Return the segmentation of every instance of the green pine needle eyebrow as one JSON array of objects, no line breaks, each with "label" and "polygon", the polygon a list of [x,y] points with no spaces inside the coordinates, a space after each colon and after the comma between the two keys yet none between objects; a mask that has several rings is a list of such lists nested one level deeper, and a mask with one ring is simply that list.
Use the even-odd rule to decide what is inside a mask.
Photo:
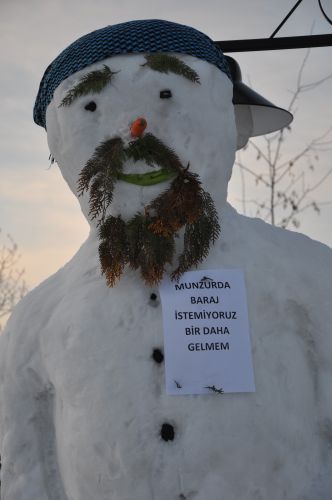
[{"label": "green pine needle eyebrow", "polygon": [[200,83],[200,78],[196,71],[175,56],[170,55],[162,53],[157,53],[155,54],[150,54],[145,56],[146,63],[141,66],[148,66],[153,70],[158,71],[163,73],[167,73],[171,72],[175,74],[183,76],[189,80],[194,83]]},{"label": "green pine needle eyebrow", "polygon": [[82,77],[78,84],[71,89],[69,91],[63,99],[59,107],[64,106],[68,106],[72,104],[77,98],[90,94],[95,93],[100,93],[104,89],[107,84],[111,82],[113,75],[117,73],[112,71],[107,65],[102,65],[105,67],[100,70],[95,70],[88,73]]}]

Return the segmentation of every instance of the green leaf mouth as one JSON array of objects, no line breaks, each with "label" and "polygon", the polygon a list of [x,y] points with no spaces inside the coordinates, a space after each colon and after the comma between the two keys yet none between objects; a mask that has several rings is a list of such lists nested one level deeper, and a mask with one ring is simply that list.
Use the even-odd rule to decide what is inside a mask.
[{"label": "green leaf mouth", "polygon": [[143,174],[130,174],[118,173],[117,178],[125,182],[141,186],[149,186],[168,181],[176,176],[178,173],[163,168],[156,171],[151,172],[147,172]]}]

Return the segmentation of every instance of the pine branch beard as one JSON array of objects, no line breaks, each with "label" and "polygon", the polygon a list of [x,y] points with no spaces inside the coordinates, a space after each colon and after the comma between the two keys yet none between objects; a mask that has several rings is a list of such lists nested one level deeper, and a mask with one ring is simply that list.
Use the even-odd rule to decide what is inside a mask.
[{"label": "pine branch beard", "polygon": [[[156,285],[162,280],[166,265],[172,265],[176,251],[175,239],[179,234],[180,229],[184,229],[183,249],[178,258],[177,266],[171,274],[171,280],[178,280],[182,274],[203,261],[207,256],[211,246],[217,239],[220,233],[220,226],[217,212],[210,194],[203,190],[199,176],[189,171],[189,164],[184,168],[176,153],[151,134],[147,134],[142,138],[132,141],[126,148],[121,138],[116,137],[99,145],[95,153],[82,170],[78,184],[79,195],[89,190],[90,218],[98,220],[100,245],[99,252],[102,273],[105,277],[108,286],[112,288],[122,275],[127,264],[133,269],[139,269],[143,280],[148,285]],[[121,216],[107,216],[106,212],[112,201],[115,182],[121,177],[123,165],[127,159],[144,160],[150,166],[157,165],[174,173],[175,177],[168,188],[146,206],[143,213],[138,213],[128,221],[123,220]]]}]

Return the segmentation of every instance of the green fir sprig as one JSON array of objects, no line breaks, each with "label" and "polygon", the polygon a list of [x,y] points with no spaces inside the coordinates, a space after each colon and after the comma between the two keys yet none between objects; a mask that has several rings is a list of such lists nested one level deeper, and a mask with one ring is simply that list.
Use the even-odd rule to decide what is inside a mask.
[{"label": "green fir sprig", "polygon": [[99,233],[100,242],[99,249],[99,255],[102,272],[105,275],[108,286],[112,287],[120,277],[127,263],[134,269],[140,269],[142,277],[147,285],[153,285],[157,283],[162,279],[164,272],[166,263],[171,263],[173,258],[175,247],[174,236],[169,238],[149,231],[149,219],[141,214],[137,214],[130,220],[126,223],[119,217],[109,216],[101,226]]},{"label": "green fir sprig", "polygon": [[90,207],[89,216],[94,219],[101,215],[100,224],[104,221],[107,209],[111,203],[113,198],[114,183],[117,179],[119,174],[122,170],[125,159],[125,153],[124,144],[121,138],[116,137],[100,144],[96,149],[94,154],[81,171],[78,182],[78,195],[82,196],[85,191],[88,191],[90,185],[90,194],[89,203]]},{"label": "green fir sprig", "polygon": [[173,150],[167,146],[159,139],[150,133],[146,133],[143,137],[138,138],[130,143],[126,150],[126,155],[128,159],[131,159],[135,162],[143,160],[150,166],[158,165],[159,167],[174,171],[179,173],[184,168],[179,158]]},{"label": "green fir sprig", "polygon": [[146,211],[156,214],[152,219],[151,226],[152,230],[166,236],[172,234],[188,223],[196,221],[202,211],[200,195],[200,183],[197,175],[188,171],[189,165],[186,169],[182,168],[182,170],[179,174],[173,181],[169,189],[160,195],[149,204]]},{"label": "green fir sprig", "polygon": [[109,216],[100,227],[99,234],[100,243],[99,248],[99,255],[102,272],[106,278],[107,286],[112,287],[122,274],[125,266],[128,261],[128,246],[126,236],[126,223],[119,217]]},{"label": "green fir sprig", "polygon": [[138,214],[127,223],[127,232],[129,252],[129,265],[134,269],[140,269],[142,277],[146,284],[151,286],[160,282],[164,273],[166,264],[171,264],[174,256],[175,248],[174,234],[170,237],[166,237],[150,230],[150,218],[142,214]]},{"label": "green fir sprig", "polygon": [[61,102],[59,107],[64,106],[69,106],[78,98],[86,95],[95,93],[99,93],[111,82],[113,75],[117,73],[112,71],[107,65],[103,65],[103,70],[95,70],[88,73],[82,77],[78,84],[77,84],[71,89],[68,92]]},{"label": "green fir sprig", "polygon": [[196,71],[189,66],[174,55],[170,55],[162,53],[152,53],[145,56],[146,63],[141,66],[148,66],[153,70],[168,74],[170,72],[184,77],[194,83],[200,83],[200,78]]},{"label": "green fir sprig", "polygon": [[197,205],[202,207],[199,215],[196,219],[186,224],[184,235],[184,248],[182,253],[179,258],[178,266],[171,275],[172,280],[178,281],[181,276],[192,267],[196,267],[208,256],[211,245],[215,243],[219,236],[221,228],[219,223],[218,214],[210,194],[200,188],[197,195]]}]

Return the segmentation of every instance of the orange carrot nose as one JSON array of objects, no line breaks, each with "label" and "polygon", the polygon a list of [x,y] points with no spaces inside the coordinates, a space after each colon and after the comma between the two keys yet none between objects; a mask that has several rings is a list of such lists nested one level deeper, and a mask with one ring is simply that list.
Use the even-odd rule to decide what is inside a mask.
[{"label": "orange carrot nose", "polygon": [[147,122],[144,118],[140,117],[139,117],[132,123],[130,128],[132,137],[141,137],[143,133],[147,126]]}]

